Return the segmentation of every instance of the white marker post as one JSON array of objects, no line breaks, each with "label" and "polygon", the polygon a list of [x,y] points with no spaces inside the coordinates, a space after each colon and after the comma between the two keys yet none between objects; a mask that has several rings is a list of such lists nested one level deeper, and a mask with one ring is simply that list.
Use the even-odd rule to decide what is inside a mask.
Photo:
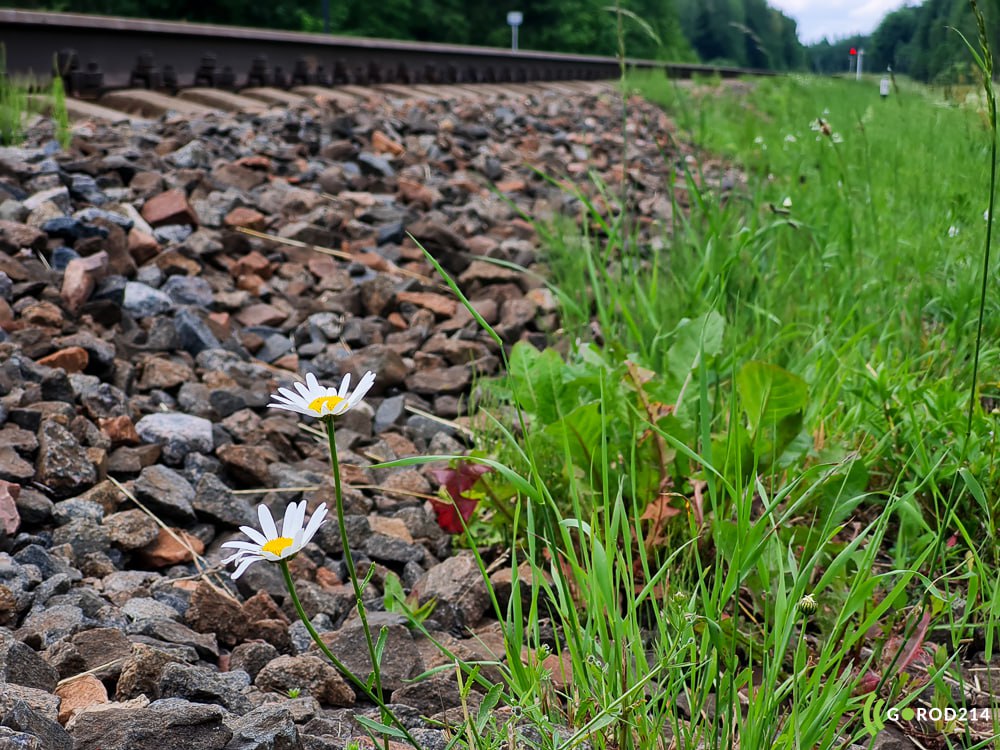
[{"label": "white marker post", "polygon": [[859,47],[857,57],[857,65],[856,80],[861,80],[862,72],[862,66],[864,50]]},{"label": "white marker post", "polygon": [[512,11],[507,13],[507,23],[511,28],[512,38],[511,47],[512,51],[518,51],[518,28],[523,22],[523,16],[522,12],[516,11]]}]

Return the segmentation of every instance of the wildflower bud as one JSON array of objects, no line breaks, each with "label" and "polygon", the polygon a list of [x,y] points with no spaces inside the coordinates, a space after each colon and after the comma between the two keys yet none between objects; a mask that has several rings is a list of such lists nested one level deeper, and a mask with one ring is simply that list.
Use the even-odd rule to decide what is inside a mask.
[{"label": "wildflower bud", "polygon": [[815,613],[818,607],[818,605],[814,597],[810,594],[807,594],[802,597],[798,603],[798,609],[804,615],[808,617]]}]

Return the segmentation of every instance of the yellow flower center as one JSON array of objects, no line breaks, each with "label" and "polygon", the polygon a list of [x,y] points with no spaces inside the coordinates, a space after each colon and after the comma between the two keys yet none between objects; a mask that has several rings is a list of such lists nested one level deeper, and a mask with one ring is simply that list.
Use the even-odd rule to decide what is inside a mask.
[{"label": "yellow flower center", "polygon": [[261,547],[262,551],[271,553],[278,556],[288,547],[293,544],[293,539],[285,537],[278,537],[267,542]]},{"label": "yellow flower center", "polygon": [[318,414],[322,415],[324,406],[331,412],[337,405],[346,400],[336,395],[317,397],[309,403],[308,408]]}]

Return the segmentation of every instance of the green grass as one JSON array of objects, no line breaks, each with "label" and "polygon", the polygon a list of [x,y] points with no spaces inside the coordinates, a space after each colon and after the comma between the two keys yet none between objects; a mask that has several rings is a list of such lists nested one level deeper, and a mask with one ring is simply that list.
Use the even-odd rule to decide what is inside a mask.
[{"label": "green grass", "polygon": [[37,115],[47,115],[51,117],[54,136],[63,149],[68,149],[71,140],[65,90],[62,79],[54,74],[47,86],[40,86],[37,81],[10,75],[6,68],[6,54],[4,45],[0,43],[0,146],[18,145],[23,142],[30,117]]},{"label": "green grass", "polygon": [[[873,695],[895,706],[962,707],[963,664],[980,652],[991,658],[1000,608],[996,446],[999,303],[987,284],[978,395],[966,441],[976,344],[989,187],[991,127],[976,106],[953,106],[928,89],[907,85],[888,101],[879,101],[877,83],[788,77],[733,87],[707,81],[690,88],[653,77],[634,77],[627,84],[666,109],[677,123],[676,141],[695,145],[694,162],[663,154],[675,166],[672,216],[662,251],[643,247],[627,214],[588,216],[601,235],[581,235],[578,225],[542,225],[553,289],[560,299],[564,338],[578,341],[564,357],[518,344],[505,361],[508,377],[484,388],[483,415],[493,420],[478,457],[492,468],[475,490],[488,499],[474,530],[489,524],[507,543],[520,574],[508,603],[490,589],[508,644],[501,686],[490,689],[488,703],[516,706],[516,715],[474,710],[454,742],[474,747],[508,746],[521,727],[542,748],[836,748],[870,741],[862,708]],[[990,731],[938,723],[913,728],[962,748],[988,742]],[[723,192],[700,165],[717,156],[746,173],[746,184]],[[480,679],[475,665],[464,665],[468,688]],[[597,185],[614,204],[618,186]],[[594,321],[604,345],[588,344]]]}]

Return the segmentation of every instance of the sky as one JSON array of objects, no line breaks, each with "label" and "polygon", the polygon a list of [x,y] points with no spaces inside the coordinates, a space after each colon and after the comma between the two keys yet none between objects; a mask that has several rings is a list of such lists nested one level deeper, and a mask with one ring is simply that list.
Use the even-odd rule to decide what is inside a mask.
[{"label": "sky", "polygon": [[903,0],[769,0],[769,4],[781,10],[798,22],[799,39],[806,44],[821,40],[825,35],[831,38],[846,36],[856,33],[870,33],[887,13],[906,4]]}]

